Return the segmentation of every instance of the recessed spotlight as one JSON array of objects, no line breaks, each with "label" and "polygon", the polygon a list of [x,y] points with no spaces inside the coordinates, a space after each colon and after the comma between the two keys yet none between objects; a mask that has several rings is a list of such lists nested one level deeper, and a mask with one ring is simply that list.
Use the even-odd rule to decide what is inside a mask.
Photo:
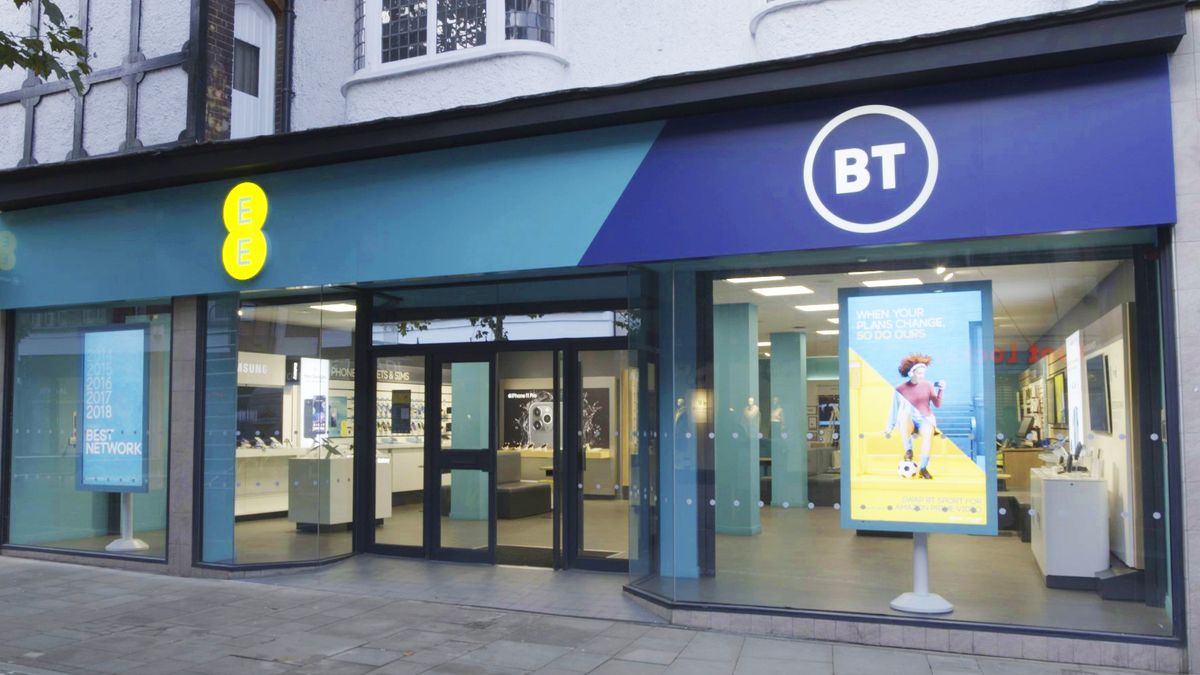
[{"label": "recessed spotlight", "polygon": [[356,305],[351,303],[325,303],[323,304],[311,305],[310,308],[313,309],[338,313],[348,313],[356,311]]},{"label": "recessed spotlight", "polygon": [[800,311],[805,312],[817,312],[834,311],[838,310],[839,305],[835,303],[829,304],[796,305],[795,308]]},{"label": "recessed spotlight", "polygon": [[943,266],[938,266],[936,269],[936,274],[941,275],[945,273],[947,269]]},{"label": "recessed spotlight", "polygon": [[872,275],[881,274],[885,272],[882,270],[871,270],[869,271],[854,271],[846,273],[850,276],[855,276]]},{"label": "recessed spotlight", "polygon": [[769,358],[771,355],[771,353],[769,352],[764,352],[764,356]]},{"label": "recessed spotlight", "polygon": [[812,294],[812,289],[802,285],[797,285],[793,286],[786,286],[758,288],[750,289],[755,293],[764,296],[771,297]]},{"label": "recessed spotlight", "polygon": [[831,329],[829,330],[819,330],[815,332],[819,335],[831,336],[834,335],[839,335],[840,331],[836,329]]},{"label": "recessed spotlight", "polygon": [[837,317],[833,317],[825,319],[829,322],[836,325],[840,323],[840,319]]},{"label": "recessed spotlight", "polygon": [[761,277],[746,277],[725,279],[726,282],[735,284],[756,283],[760,283],[778,281],[782,281],[786,277],[780,276],[763,276]]},{"label": "recessed spotlight", "polygon": [[918,278],[910,277],[908,278],[882,279],[876,280],[868,280],[862,282],[864,286],[875,288],[880,287],[887,287],[910,286],[922,285],[924,283]]}]

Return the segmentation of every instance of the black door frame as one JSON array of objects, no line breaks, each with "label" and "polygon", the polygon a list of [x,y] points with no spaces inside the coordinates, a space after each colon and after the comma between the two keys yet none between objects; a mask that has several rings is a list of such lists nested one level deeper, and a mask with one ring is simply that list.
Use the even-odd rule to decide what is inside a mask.
[{"label": "black door frame", "polygon": [[[356,428],[363,431],[356,439],[363,460],[356,465],[355,530],[358,551],[385,555],[496,564],[496,446],[498,439],[496,414],[497,394],[497,358],[503,352],[547,352],[552,354],[555,386],[564,389],[560,393],[565,421],[555,420],[554,474],[558,477],[581,477],[582,467],[578,457],[568,460],[569,450],[579,448],[576,419],[579,402],[571,384],[578,376],[578,353],[592,351],[631,351],[628,338],[567,338],[530,341],[399,345],[366,345],[360,353],[371,368],[359,369],[355,391],[365,400],[374,401],[377,381],[376,364],[379,358],[415,357],[424,359],[426,392],[440,395],[442,363],[461,361],[489,361],[491,410],[490,431],[491,446],[482,462],[474,451],[444,457],[447,461],[463,463],[462,468],[485,470],[489,473],[490,512],[488,521],[489,543],[486,558],[460,550],[444,550],[440,545],[440,473],[443,465],[438,457],[448,452],[439,450],[441,419],[440,405],[434,409],[427,405],[424,444],[424,512],[422,546],[375,543],[374,491],[375,481],[375,405],[356,406],[356,415],[364,416]],[[582,492],[578,490],[579,480],[554,480],[552,563],[554,569],[576,568],[604,571],[627,571],[628,561],[579,556],[582,533]]]}]

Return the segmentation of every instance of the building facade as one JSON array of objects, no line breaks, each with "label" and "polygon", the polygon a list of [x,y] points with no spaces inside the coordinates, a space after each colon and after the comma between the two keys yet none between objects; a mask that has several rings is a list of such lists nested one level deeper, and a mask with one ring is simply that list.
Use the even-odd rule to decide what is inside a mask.
[{"label": "building facade", "polygon": [[[81,1],[75,10],[96,66],[82,93],[19,73],[0,73],[0,281],[4,328],[0,553],[192,575],[239,576],[331,563],[362,553],[627,573],[625,592],[681,626],[1185,673],[1199,666],[1187,648],[1194,631],[1195,461],[1197,286],[1187,260],[1199,237],[1200,121],[1191,7],[1182,1],[879,3],[856,0],[607,4],[540,0]],[[39,10],[0,12],[7,31],[37,30]]]}]

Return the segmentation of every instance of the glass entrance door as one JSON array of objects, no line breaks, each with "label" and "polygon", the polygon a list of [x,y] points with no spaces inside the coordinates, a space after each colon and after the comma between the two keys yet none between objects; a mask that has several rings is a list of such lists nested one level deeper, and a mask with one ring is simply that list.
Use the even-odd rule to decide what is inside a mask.
[{"label": "glass entrance door", "polygon": [[433,399],[426,402],[426,419],[435,419],[425,433],[428,441],[426,483],[426,509],[434,511],[438,516],[425,521],[431,526],[430,556],[436,559],[481,562],[495,562],[496,529],[494,507],[497,430],[495,420],[495,400],[496,382],[493,356],[463,357],[434,354],[431,390],[436,393]]},{"label": "glass entrance door", "polygon": [[569,393],[567,397],[569,416],[567,475],[566,544],[568,566],[601,570],[624,571],[629,568],[629,521],[632,469],[638,453],[639,374],[634,352],[626,350],[572,350],[570,354],[568,373]]}]

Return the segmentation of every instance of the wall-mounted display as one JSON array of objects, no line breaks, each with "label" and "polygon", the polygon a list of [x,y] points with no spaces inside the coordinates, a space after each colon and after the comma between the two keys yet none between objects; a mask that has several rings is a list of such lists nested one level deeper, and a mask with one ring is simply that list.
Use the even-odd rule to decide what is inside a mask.
[{"label": "wall-mounted display", "polygon": [[1101,354],[1087,359],[1085,363],[1090,428],[1093,432],[1106,434],[1111,433],[1111,414],[1108,385],[1108,356]]}]

